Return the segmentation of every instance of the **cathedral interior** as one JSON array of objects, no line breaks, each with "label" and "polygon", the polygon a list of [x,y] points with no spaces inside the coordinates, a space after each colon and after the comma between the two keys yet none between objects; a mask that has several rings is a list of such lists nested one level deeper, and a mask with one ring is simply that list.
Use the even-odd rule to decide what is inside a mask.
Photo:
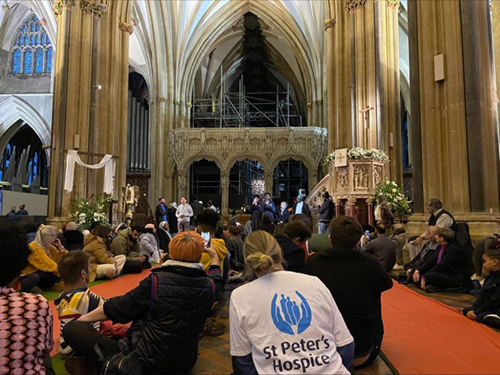
[{"label": "cathedral interior", "polygon": [[[27,0],[0,0],[0,200],[3,217],[22,199],[37,216],[58,227],[69,220],[72,199],[103,194],[103,183],[113,186],[106,196],[112,203],[109,214],[113,224],[126,220],[128,199],[132,199],[136,221],[151,218],[160,196],[171,202],[198,199],[212,202],[226,218],[233,210],[242,214],[255,196],[269,192],[277,206],[283,200],[290,206],[303,189],[312,205],[325,190],[335,197],[339,211],[369,222],[370,198],[379,182],[394,181],[412,206],[400,218],[409,235],[421,234],[427,226],[427,201],[437,197],[456,220],[467,223],[474,241],[497,232],[500,209],[499,107],[500,83],[500,0]],[[345,184],[339,167],[328,156],[339,150],[357,149],[382,151],[387,157],[381,164],[357,167],[354,156]],[[75,168],[69,191],[67,161],[70,150],[75,150],[85,165],[96,165],[108,154],[113,165],[112,181],[103,169]],[[135,198],[127,195],[126,185],[138,187]],[[211,340],[204,349],[227,345]],[[198,364],[197,371],[208,365],[209,355]],[[220,363],[228,362],[227,353],[221,349]],[[383,366],[376,371],[393,371]]]}]

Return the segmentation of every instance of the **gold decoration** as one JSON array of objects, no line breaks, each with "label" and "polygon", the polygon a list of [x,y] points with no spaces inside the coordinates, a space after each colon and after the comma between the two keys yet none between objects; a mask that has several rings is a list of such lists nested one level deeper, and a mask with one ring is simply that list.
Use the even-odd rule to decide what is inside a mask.
[{"label": "gold decoration", "polygon": [[363,7],[365,4],[367,0],[347,0],[345,8],[347,12],[353,12]]},{"label": "gold decoration", "polygon": [[307,102],[306,105],[307,108],[312,108],[312,103],[311,102]]},{"label": "gold decoration", "polygon": [[56,17],[62,14],[64,8],[71,8],[75,6],[75,0],[56,0],[53,5],[53,10]]},{"label": "gold decoration", "polygon": [[186,106],[188,109],[192,108],[192,103],[188,102],[187,104],[186,102]]},{"label": "gold decoration", "polygon": [[335,18],[331,18],[324,21],[324,31],[326,31],[330,28],[333,28],[336,24],[336,20]]},{"label": "gold decoration", "polygon": [[122,22],[119,24],[119,28],[122,32],[126,32],[131,35],[133,32],[133,28],[132,24],[124,22]]},{"label": "gold decoration", "polygon": [[164,97],[160,97],[159,100],[159,102],[165,102],[166,103],[167,102],[167,98]]},{"label": "gold decoration", "polygon": [[7,5],[5,3],[2,7],[2,8],[4,12],[8,12],[10,9],[11,8]]},{"label": "gold decoration", "polygon": [[107,12],[107,5],[96,1],[88,0],[80,0],[80,8],[83,13],[92,15],[93,17],[100,18]]}]

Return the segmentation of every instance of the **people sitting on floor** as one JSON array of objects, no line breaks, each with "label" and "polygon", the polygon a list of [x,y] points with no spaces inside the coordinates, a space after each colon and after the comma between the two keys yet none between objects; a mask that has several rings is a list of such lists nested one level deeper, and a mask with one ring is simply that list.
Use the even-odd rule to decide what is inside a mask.
[{"label": "people sitting on floor", "polygon": [[0,305],[1,309],[0,332],[0,373],[5,374],[54,374],[52,367],[50,355],[53,345],[53,338],[52,334],[53,320],[49,304],[45,298],[41,295],[20,292],[18,282],[21,271],[29,265],[30,250],[27,242],[25,233],[16,228],[3,227],[0,231],[0,259]]},{"label": "people sitting on floor", "polygon": [[114,256],[109,250],[110,246],[110,231],[106,226],[99,225],[91,231],[91,233],[86,236],[84,242],[85,245],[83,251],[88,256],[90,265],[90,273],[89,278],[91,283],[92,282],[97,279],[107,278],[110,279],[119,275],[122,271],[126,262],[126,255],[118,255]]},{"label": "people sitting on floor", "polygon": [[348,374],[351,368],[354,349],[353,339],[335,302],[327,288],[318,278],[283,270],[281,248],[271,235],[263,231],[255,231],[248,236],[244,245],[245,263],[255,280],[234,290],[231,296],[230,311],[230,352],[233,358],[233,367],[235,374],[307,373]]},{"label": "people sitting on floor", "polygon": [[472,271],[472,260],[469,252],[456,246],[452,242],[455,234],[452,229],[437,228],[435,229],[435,236],[436,242],[440,245],[439,249],[432,254],[424,263],[417,267],[413,275],[413,279],[415,283],[420,283],[421,288],[429,292],[443,291],[456,292],[469,292],[472,288],[472,282],[470,278]]},{"label": "people sitting on floor", "polygon": [[[483,267],[483,263],[482,259],[485,250],[488,249],[492,241],[500,238],[500,233],[494,233],[490,236],[479,240],[475,243],[473,255],[474,265],[474,269],[475,273],[472,277],[473,280],[481,280],[485,277],[482,274]],[[500,225],[500,217],[495,217],[495,222]]]},{"label": "people sitting on floor", "polygon": [[[58,265],[58,269],[65,286],[61,294],[54,302],[61,324],[60,350],[59,351],[62,356],[69,356],[74,354],[73,349],[66,343],[62,334],[64,328],[66,324],[92,311],[104,303],[104,299],[89,290],[87,286],[90,280],[90,269],[88,256],[82,251],[73,251],[64,255]],[[100,327],[99,322],[94,322],[93,327],[98,331]]]},{"label": "people sitting on floor", "polygon": [[413,281],[413,275],[416,269],[425,262],[432,257],[434,253],[441,246],[436,241],[435,234],[436,226],[429,226],[426,230],[426,242],[423,246],[421,252],[414,257],[410,262],[404,264],[405,273],[401,279],[409,283]]},{"label": "people sitting on floor", "polygon": [[244,243],[241,237],[241,230],[238,226],[234,225],[228,225],[227,236],[232,246],[231,247],[232,251],[231,254],[231,259],[235,259],[234,260],[240,270],[242,270],[244,261],[243,248]]},{"label": "people sitting on floor", "polygon": [[61,290],[63,286],[62,284],[57,285],[60,280],[60,276],[57,267],[62,255],[67,252],[58,237],[58,231],[56,227],[46,225],[39,229],[37,233],[34,241],[29,244],[31,254],[29,257],[29,263],[22,272],[22,276],[20,280],[23,291],[29,291],[36,287],[43,289],[48,289],[52,287]]},{"label": "people sitting on floor", "polygon": [[393,233],[389,238],[396,243],[396,262],[399,266],[403,266],[404,264],[403,249],[406,243],[406,236],[405,238],[406,229],[401,225],[395,225],[393,228]]},{"label": "people sitting on floor", "polygon": [[69,251],[78,250],[82,250],[84,246],[84,236],[82,232],[78,230],[77,224],[74,222],[67,222],[63,227],[62,233],[58,237],[65,248]]},{"label": "people sitting on floor", "polygon": [[123,269],[123,273],[140,273],[144,269],[151,268],[148,257],[140,253],[139,237],[142,230],[141,226],[133,226],[119,232],[117,236],[112,241],[110,249],[114,256],[123,255],[127,258]]},{"label": "people sitting on floor", "polygon": [[493,240],[488,249],[486,249],[483,255],[483,273],[487,275],[482,286],[480,294],[472,306],[466,308],[462,311],[469,319],[489,325],[500,330],[500,242],[497,240]]},{"label": "people sitting on floor", "polygon": [[276,234],[275,238],[282,249],[283,257],[285,264],[284,268],[289,271],[304,273],[306,264],[307,256],[308,255],[301,246],[311,238],[312,234],[308,227],[303,222],[298,220],[294,220],[286,224],[284,228],[283,234]]},{"label": "people sitting on floor", "polygon": [[[122,323],[133,322],[127,335],[128,350],[136,352],[143,373],[151,374],[186,373],[195,365],[198,355],[198,342],[201,329],[211,310],[213,304],[221,294],[222,282],[217,252],[212,246],[206,247],[203,239],[197,232],[185,231],[173,238],[170,244],[170,259],[159,267],[152,270],[150,275],[141,281],[137,287],[123,296],[112,298],[93,311],[66,325],[63,331],[64,340],[75,350],[76,354],[85,358],[92,364],[97,365],[100,359],[94,349],[96,342],[109,357],[121,351],[118,342],[102,335],[88,323],[110,319],[114,322]],[[207,274],[205,267],[200,261],[203,253],[210,257],[210,267]]]},{"label": "people sitting on floor", "polygon": [[386,272],[390,272],[396,263],[396,252],[397,244],[386,236],[385,237],[386,229],[382,224],[377,224],[375,227],[375,232],[376,238],[370,241],[366,236],[362,236],[361,243],[362,241],[361,251],[371,255],[378,261],[380,265]]},{"label": "people sitting on floor", "polygon": [[158,246],[158,242],[156,236],[156,229],[154,224],[147,224],[144,228],[139,238],[140,250],[141,254],[146,256],[152,261],[156,263],[160,262],[160,254]]},{"label": "people sitting on floor", "polygon": [[[225,260],[228,252],[224,240],[220,238],[216,238],[215,233],[220,217],[216,212],[208,208],[206,208],[199,212],[196,218],[198,223],[197,232],[201,234],[201,232],[210,233],[210,243],[215,250],[221,262]],[[211,268],[211,261],[212,257],[207,253],[203,253],[201,259],[201,263],[204,264],[207,271]],[[224,269],[223,265],[221,265],[222,271],[227,273],[228,270]]]},{"label": "people sitting on floor", "polygon": [[362,229],[361,224],[351,217],[342,216],[331,220],[329,238],[332,248],[325,250],[321,250],[309,257],[306,267],[306,273],[316,276],[323,282],[330,291],[344,319],[349,330],[354,337],[355,345],[354,366],[359,367],[365,367],[372,363],[380,353],[384,331],[381,310],[381,293],[391,288],[393,284],[392,280],[374,258],[358,250]]},{"label": "people sitting on floor", "polygon": [[[455,220],[452,214],[442,208],[443,207],[442,203],[439,199],[430,199],[427,205],[427,209],[430,214],[428,221],[428,226],[435,226],[441,228],[447,229],[451,228],[452,230],[455,228],[456,224]],[[411,239],[412,244],[421,245],[425,238],[425,232],[415,239]],[[412,254],[412,258],[415,254]]]}]

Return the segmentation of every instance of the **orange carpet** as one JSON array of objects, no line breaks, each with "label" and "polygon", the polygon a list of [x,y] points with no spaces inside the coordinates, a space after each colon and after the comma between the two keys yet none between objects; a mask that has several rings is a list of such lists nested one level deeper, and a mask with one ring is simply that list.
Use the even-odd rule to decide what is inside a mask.
[{"label": "orange carpet", "polygon": [[[107,299],[117,296],[123,295],[137,286],[138,286],[140,281],[149,276],[151,270],[145,270],[141,273],[137,274],[128,274],[106,282],[89,288],[95,293]],[[54,342],[54,346],[51,355],[53,357],[59,353],[60,324],[53,300],[49,302],[52,312],[54,324],[53,334]]]},{"label": "orange carpet", "polygon": [[401,285],[395,283],[392,289],[384,293],[382,299],[385,334],[382,349],[389,360],[401,374],[500,374],[500,367],[498,359],[500,355],[500,334],[489,328],[468,319],[456,310],[441,303],[421,295]]}]

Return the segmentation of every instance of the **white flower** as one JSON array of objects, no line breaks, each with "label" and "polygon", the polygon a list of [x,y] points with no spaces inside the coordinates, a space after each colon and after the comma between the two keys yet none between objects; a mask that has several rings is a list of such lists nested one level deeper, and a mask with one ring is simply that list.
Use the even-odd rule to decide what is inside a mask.
[{"label": "white flower", "polygon": [[392,192],[395,193],[397,192],[397,189],[393,188],[395,189],[392,189]]}]

